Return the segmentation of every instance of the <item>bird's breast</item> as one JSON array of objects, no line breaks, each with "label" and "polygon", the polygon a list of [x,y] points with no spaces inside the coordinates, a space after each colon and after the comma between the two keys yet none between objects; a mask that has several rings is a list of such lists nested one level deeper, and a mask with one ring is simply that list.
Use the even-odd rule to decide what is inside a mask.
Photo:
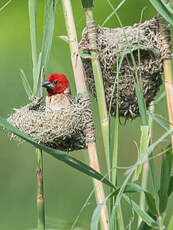
[{"label": "bird's breast", "polygon": [[69,99],[68,95],[62,94],[56,94],[58,95],[54,95],[50,97],[48,95],[46,98],[46,105],[49,109],[54,110],[59,110],[59,109],[67,107],[71,105],[71,101]]}]

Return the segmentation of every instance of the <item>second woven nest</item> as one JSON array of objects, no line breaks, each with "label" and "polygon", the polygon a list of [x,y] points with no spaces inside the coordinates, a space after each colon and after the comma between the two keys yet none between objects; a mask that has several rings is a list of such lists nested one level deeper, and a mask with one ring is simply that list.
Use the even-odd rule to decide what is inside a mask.
[{"label": "second woven nest", "polygon": [[[119,116],[132,119],[139,116],[139,109],[135,89],[136,73],[141,80],[144,98],[147,108],[153,100],[162,82],[161,76],[163,71],[163,59],[171,58],[171,52],[169,30],[168,25],[161,23],[159,17],[154,17],[154,18],[141,24],[137,24],[129,27],[112,29],[93,25],[92,30],[95,30],[98,56],[100,61],[107,104],[109,109],[112,95],[113,94],[112,102],[110,110],[111,115],[115,116],[117,97],[118,97]],[[84,67],[86,71],[86,77],[89,88],[94,96],[96,97],[96,93],[91,61],[90,59],[83,59]],[[92,48],[89,43],[88,32],[88,26],[84,30],[80,44],[80,49],[84,52],[89,53]],[[123,60],[119,71],[119,82],[115,84],[117,73],[117,60]],[[136,69],[134,66],[131,56],[131,51],[133,55],[136,63]]]},{"label": "second woven nest", "polygon": [[70,106],[61,109],[57,111],[53,111],[47,110],[43,104],[33,103],[27,105],[19,109],[16,109],[14,113],[8,118],[8,121],[17,128],[32,138],[37,142],[53,148],[65,151],[69,151],[78,150],[86,148],[88,142],[95,141],[93,132],[94,128],[90,106],[90,102],[88,96],[87,98],[80,95],[78,95],[75,102]]}]

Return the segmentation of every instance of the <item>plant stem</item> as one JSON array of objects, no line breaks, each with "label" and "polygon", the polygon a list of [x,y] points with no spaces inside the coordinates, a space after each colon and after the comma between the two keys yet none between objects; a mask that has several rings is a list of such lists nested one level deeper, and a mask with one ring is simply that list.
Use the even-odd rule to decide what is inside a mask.
[{"label": "plant stem", "polygon": [[[39,90],[41,97],[43,94],[43,89],[38,88],[37,82],[35,74],[36,74],[36,69],[38,60],[37,41],[37,26],[36,22],[37,4],[36,6],[37,0],[28,0],[29,15],[30,27],[30,35],[32,52],[33,72],[33,88],[34,96],[36,96],[37,89],[38,90]],[[42,150],[36,148],[37,160],[37,167],[36,171],[37,179],[37,230],[45,230],[45,217],[44,202],[44,198],[43,179],[43,159]],[[42,79],[44,76],[44,69],[42,69]]]},{"label": "plant stem", "polygon": [[[143,166],[142,175],[141,184],[142,188],[146,189],[147,187],[148,182],[149,166],[148,160],[146,158],[146,162],[144,162]],[[153,119],[149,116],[148,124],[149,128],[149,145],[153,144],[152,143],[152,137],[153,123]],[[143,193],[141,193],[140,198],[140,203],[139,201],[140,207],[143,210],[145,210],[145,194]],[[155,107],[153,103],[149,108],[149,110],[152,114],[154,111],[154,109]],[[140,225],[141,219],[142,218],[138,217],[138,226]]]},{"label": "plant stem", "polygon": [[120,230],[124,230],[125,229],[124,224],[122,211],[121,206],[121,201],[118,206],[116,211],[116,215],[117,223],[114,224],[117,224],[117,229]]},{"label": "plant stem", "polygon": [[[148,180],[149,168],[148,161],[146,158],[146,162],[143,164],[142,177],[141,182],[141,186],[144,190],[145,189],[147,188]],[[143,192],[140,194],[140,198],[139,205],[141,209],[141,210],[145,210],[145,194]],[[140,216],[138,218],[138,227],[140,224],[141,220],[142,220]]]},{"label": "plant stem", "polygon": [[[62,0],[63,9],[67,32],[68,34],[69,44],[71,53],[71,57],[74,74],[75,81],[76,85],[77,93],[83,93],[87,95],[88,95],[85,82],[85,76],[83,64],[80,56],[79,51],[78,45],[77,36],[73,14],[72,10],[71,1],[69,0]],[[96,144],[95,142],[91,142],[89,143],[88,144],[88,153],[90,161],[90,166],[94,168],[95,170],[100,171],[96,148]],[[97,200],[98,202],[102,202],[105,198],[104,190],[103,185],[100,181],[93,179],[93,182],[95,186],[96,190],[96,194]],[[101,215],[101,225],[103,229],[104,230],[108,230],[108,211],[106,205],[105,205],[102,210]],[[90,130],[90,132],[94,132],[94,130]]]},{"label": "plant stem", "polygon": [[[100,172],[100,169],[97,154],[95,151],[96,151],[96,148],[95,143],[89,143],[88,146],[89,158],[90,162],[90,166],[94,168],[96,171]],[[93,179],[93,182],[95,187],[96,195],[96,199],[98,204],[103,202],[103,201],[105,197],[103,186],[103,184],[99,181],[95,179]],[[109,220],[107,207],[105,203],[101,211],[101,225],[103,230],[108,230],[108,224]]]},{"label": "plant stem", "polygon": [[63,9],[67,32],[68,33],[69,43],[71,53],[71,57],[74,74],[77,91],[78,93],[81,92],[86,91],[85,78],[84,70],[82,62],[80,56],[78,46],[77,36],[74,19],[73,16],[71,2],[70,0],[62,0]]},{"label": "plant stem", "polygon": [[[170,130],[173,130],[173,77],[171,61],[171,57],[167,58],[166,57],[163,61],[163,65],[165,80],[165,88],[167,104],[168,114],[170,126]],[[171,49],[170,46],[170,39],[169,32],[171,31],[166,31],[162,28],[162,24],[160,27],[160,33],[162,36],[162,46],[166,48],[167,49]],[[171,140],[172,150],[173,148],[173,135],[171,135]],[[173,0],[170,0],[169,3],[172,3],[173,1]]]},{"label": "plant stem", "polygon": [[[112,165],[111,163],[112,168],[111,175],[112,183],[116,185],[117,185],[117,170],[118,152],[119,132],[119,113],[118,102],[118,98],[117,96],[116,103],[116,116],[115,121],[114,136],[114,140],[112,156]],[[122,212],[121,206],[121,202],[120,202],[116,210],[116,216],[115,225],[115,229],[122,230],[124,229],[124,224]],[[118,57],[116,62],[117,66],[117,75],[115,80],[117,85],[117,95],[119,95],[119,69],[120,67],[119,65],[119,61]],[[111,202],[112,202],[111,205],[113,208],[113,204],[117,201],[116,200],[114,197]],[[113,89],[112,96],[112,98],[115,92]],[[110,106],[111,108],[111,103]]]},{"label": "plant stem", "polygon": [[38,59],[37,54],[38,56],[37,51],[37,38],[36,21],[36,11],[37,9],[36,4],[36,0],[29,0],[28,3],[29,12],[30,28],[30,37],[31,41],[32,55],[33,67],[33,71],[34,73],[37,63]]},{"label": "plant stem", "polygon": [[[117,169],[118,153],[118,145],[119,137],[118,139],[119,131],[119,116],[117,115],[115,120],[115,125],[114,140],[113,150],[112,159],[112,183],[116,185],[117,183]],[[118,113],[118,109],[116,109],[116,114],[119,114]]]},{"label": "plant stem", "polygon": [[[116,101],[116,115],[115,120],[114,137],[113,151],[112,156],[112,171],[111,176],[112,174],[112,183],[117,184],[117,168],[118,154],[118,150],[119,134],[119,105],[118,107],[119,102],[119,98],[117,96]],[[119,95],[119,62],[118,57],[116,61],[117,67],[117,75],[115,81],[117,82],[115,82],[117,86],[117,95]],[[114,88],[113,90],[112,95],[113,98],[113,95],[115,92]],[[111,108],[111,103],[110,106]],[[114,85],[115,87],[115,84]]]},{"label": "plant stem", "polygon": [[[146,162],[143,165],[142,175],[142,179],[141,184],[142,188],[146,189],[147,187],[148,180],[149,168],[148,160],[146,158]],[[149,124],[149,143],[151,146],[152,142],[152,123],[153,121],[151,117],[149,117],[148,126]],[[145,194],[143,193],[141,193],[140,198],[140,208],[143,210],[145,210]],[[149,110],[153,113],[154,111],[154,104],[150,106]],[[141,219],[139,216],[138,221],[138,226],[140,225]]]},{"label": "plant stem", "polygon": [[86,8],[85,11],[86,18],[86,22],[88,29],[88,33],[89,43],[91,47],[90,53],[91,55],[91,59],[93,72],[95,83],[97,97],[99,112],[100,117],[101,125],[103,140],[105,150],[108,172],[110,168],[111,168],[109,143],[109,118],[107,110],[105,95],[104,90],[102,75],[100,64],[98,57],[96,41],[96,33],[94,32],[93,25],[94,25],[93,12],[92,8]]},{"label": "plant stem", "polygon": [[163,223],[163,217],[161,216],[158,217],[159,230],[164,230],[165,228],[165,227]]},{"label": "plant stem", "polygon": [[[164,69],[165,81],[165,87],[167,103],[168,115],[169,117],[170,129],[173,130],[173,76],[171,64],[171,60],[169,59],[165,59],[163,62]],[[171,135],[171,139],[172,149],[173,147],[173,135]]]},{"label": "plant stem", "polygon": [[4,4],[0,9],[1,12],[12,0],[10,0]]},{"label": "plant stem", "polygon": [[43,155],[41,150],[40,149],[36,149],[37,157],[37,169],[36,173],[37,177],[37,209],[38,221],[37,230],[45,230],[45,217],[44,200],[44,195],[43,178]]}]

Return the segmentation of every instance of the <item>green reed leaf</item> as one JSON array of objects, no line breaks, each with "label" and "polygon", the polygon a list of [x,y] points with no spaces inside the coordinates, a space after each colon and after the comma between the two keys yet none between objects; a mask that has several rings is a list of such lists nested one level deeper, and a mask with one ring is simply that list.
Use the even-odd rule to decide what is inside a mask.
[{"label": "green reed leaf", "polygon": [[33,93],[27,78],[23,70],[20,70],[20,75],[23,85],[23,86],[28,97],[30,100],[32,97],[32,95]]},{"label": "green reed leaf", "polygon": [[0,118],[0,127],[4,128],[8,130],[34,146],[48,153],[55,158],[65,163],[81,172],[94,178],[101,181],[107,185],[113,188],[117,188],[114,185],[101,174],[89,166],[85,164],[79,160],[64,152],[54,149],[53,149],[42,144],[38,144],[38,143],[28,136],[26,135],[18,129],[11,125],[11,124],[1,117]]},{"label": "green reed leaf", "polygon": [[157,12],[161,14],[172,26],[173,24],[173,17],[170,12],[171,11],[167,9],[160,0],[150,0],[151,4],[153,5]]},{"label": "green reed leaf", "polygon": [[162,157],[162,165],[161,169],[160,184],[160,189],[159,193],[160,201],[160,205],[159,207],[160,213],[163,213],[165,210],[167,206],[168,199],[169,193],[168,195],[170,180],[170,176],[172,164],[173,158],[172,149],[169,149]]}]

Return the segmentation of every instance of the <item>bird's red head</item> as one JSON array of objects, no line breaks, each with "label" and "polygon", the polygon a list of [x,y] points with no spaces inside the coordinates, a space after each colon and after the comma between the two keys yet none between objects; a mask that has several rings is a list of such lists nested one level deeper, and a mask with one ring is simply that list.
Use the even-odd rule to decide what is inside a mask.
[{"label": "bird's red head", "polygon": [[47,90],[48,96],[50,96],[58,94],[64,93],[69,91],[69,83],[65,75],[58,73],[54,73],[50,75],[44,83],[43,81],[42,87],[45,87]]}]

